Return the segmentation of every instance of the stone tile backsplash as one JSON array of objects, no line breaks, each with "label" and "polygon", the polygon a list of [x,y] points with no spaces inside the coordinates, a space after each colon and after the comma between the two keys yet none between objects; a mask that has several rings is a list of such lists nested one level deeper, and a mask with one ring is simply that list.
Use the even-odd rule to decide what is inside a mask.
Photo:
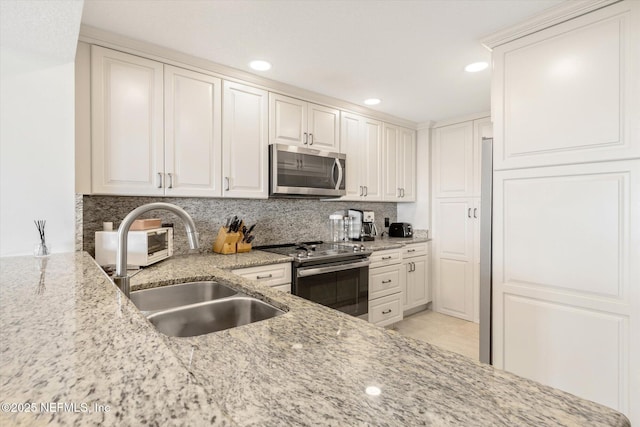
[{"label": "stone tile backsplash", "polygon": [[[336,211],[350,208],[375,211],[376,225],[380,233],[384,230],[384,218],[389,217],[391,222],[395,222],[397,215],[396,203],[377,203],[309,200],[305,199],[271,199],[263,200],[192,198],[112,196],[82,196],[82,202],[75,205],[83,212],[77,212],[77,222],[82,228],[82,248],[93,256],[95,252],[95,232],[102,230],[102,222],[112,221],[116,230],[123,218],[133,209],[144,204],[154,202],[164,202],[176,204],[186,210],[193,218],[200,234],[201,252],[210,252],[219,228],[225,224],[227,218],[236,215],[244,219],[247,224],[257,223],[253,246],[296,241],[329,240],[329,215]],[[189,251],[185,233],[180,219],[167,212],[161,211],[152,212],[144,216],[148,218],[160,218],[165,222],[173,223],[175,228],[175,254],[185,253]]]}]

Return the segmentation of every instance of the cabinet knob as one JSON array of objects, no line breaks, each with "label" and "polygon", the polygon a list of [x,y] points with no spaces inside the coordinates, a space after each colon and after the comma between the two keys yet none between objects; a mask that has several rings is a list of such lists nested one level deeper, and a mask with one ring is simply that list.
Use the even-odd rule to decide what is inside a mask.
[{"label": "cabinet knob", "polygon": [[393,311],[390,309],[386,310],[381,313],[384,315],[391,313]]},{"label": "cabinet knob", "polygon": [[274,276],[271,274],[266,275],[260,276],[261,275],[256,276],[256,279],[260,280],[261,279],[266,279],[271,278]]},{"label": "cabinet knob", "polygon": [[384,280],[380,283],[385,284],[390,283],[393,281],[390,279],[386,280]]},{"label": "cabinet knob", "polygon": [[387,260],[392,259],[392,256],[385,256],[387,257],[382,257],[381,260]]}]

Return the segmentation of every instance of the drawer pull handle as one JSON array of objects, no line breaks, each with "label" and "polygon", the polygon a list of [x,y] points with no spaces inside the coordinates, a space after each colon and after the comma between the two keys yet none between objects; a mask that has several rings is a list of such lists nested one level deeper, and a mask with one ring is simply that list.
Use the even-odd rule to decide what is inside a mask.
[{"label": "drawer pull handle", "polygon": [[269,275],[259,276],[261,275],[256,276],[256,279],[266,279],[271,278],[274,276],[271,274],[267,274]]},{"label": "drawer pull handle", "polygon": [[415,249],[410,249],[406,251],[410,253],[412,252],[415,252],[417,250]]},{"label": "drawer pull handle", "polygon": [[391,283],[393,281],[390,279],[388,280],[383,280],[382,283],[383,284]]},{"label": "drawer pull handle", "polygon": [[381,260],[387,260],[392,259],[392,256],[385,256],[387,257],[382,257]]},{"label": "drawer pull handle", "polygon": [[386,310],[381,313],[384,315],[391,313],[393,311],[390,309]]}]

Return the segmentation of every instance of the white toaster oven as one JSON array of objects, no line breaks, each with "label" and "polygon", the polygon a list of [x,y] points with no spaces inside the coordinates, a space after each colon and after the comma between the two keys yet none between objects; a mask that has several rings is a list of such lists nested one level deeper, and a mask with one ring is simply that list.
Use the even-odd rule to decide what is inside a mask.
[{"label": "white toaster oven", "polygon": [[[147,266],[170,257],[173,255],[173,227],[164,227],[160,228],[140,231],[129,231],[128,235],[127,250],[127,260],[128,266]],[[102,266],[115,265],[118,242],[118,231],[100,231],[95,233],[95,258],[98,264]]]}]

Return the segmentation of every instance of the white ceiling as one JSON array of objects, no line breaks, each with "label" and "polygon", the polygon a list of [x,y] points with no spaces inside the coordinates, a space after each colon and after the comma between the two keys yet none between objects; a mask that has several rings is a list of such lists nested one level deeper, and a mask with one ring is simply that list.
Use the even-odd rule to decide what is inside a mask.
[{"label": "white ceiling", "polygon": [[264,59],[273,63],[273,69],[259,74],[272,79],[362,105],[364,98],[379,97],[384,101],[374,109],[419,123],[449,118],[488,110],[490,105],[490,69],[472,75],[463,71],[465,64],[481,60],[490,61],[490,53],[478,43],[481,37],[521,21],[559,3],[564,0],[232,0],[85,0],[82,23],[177,50],[218,63],[247,71],[249,60]]}]

